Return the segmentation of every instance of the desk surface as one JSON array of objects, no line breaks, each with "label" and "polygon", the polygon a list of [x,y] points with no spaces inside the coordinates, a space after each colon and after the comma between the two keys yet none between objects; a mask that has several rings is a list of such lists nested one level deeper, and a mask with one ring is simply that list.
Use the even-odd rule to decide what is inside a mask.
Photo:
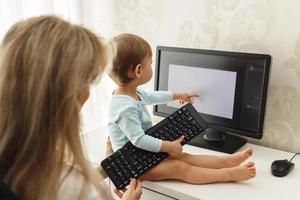
[{"label": "desk surface", "polygon": [[[254,152],[253,156],[248,160],[252,160],[256,163],[257,175],[255,178],[245,182],[225,183],[217,183],[201,185],[196,185],[175,181],[157,181],[153,182],[147,181],[143,181],[143,186],[148,189],[182,200],[217,200],[221,199],[226,200],[266,200],[299,199],[299,195],[298,190],[300,186],[300,156],[295,157],[293,161],[295,165],[294,169],[285,177],[279,178],[273,176],[270,172],[271,163],[275,160],[282,159],[289,159],[295,154],[251,144],[247,144],[242,148],[245,148],[249,146],[253,148]],[[84,135],[84,139],[87,147],[87,153],[92,161],[99,163],[104,157],[107,128],[92,131]],[[184,151],[193,154],[218,155],[226,155],[223,153],[200,148],[188,145],[184,145]]]},{"label": "desk surface", "polygon": [[[285,177],[280,178],[272,176],[270,169],[271,164],[274,160],[281,159],[290,159],[294,154],[260,146],[251,144],[247,144],[242,148],[252,147],[254,151],[253,155],[249,160],[256,162],[257,176],[253,179],[244,182],[222,183],[217,183],[201,185],[196,185],[175,181],[158,181],[154,182],[146,181],[143,184],[145,188],[179,199],[190,200],[197,200],[201,199],[206,200],[214,200],[218,199],[231,200],[266,200],[299,199],[299,195],[298,190],[300,186],[300,156],[294,158],[295,168]],[[184,151],[194,154],[219,155],[226,155],[223,153],[187,145],[184,146]]]}]

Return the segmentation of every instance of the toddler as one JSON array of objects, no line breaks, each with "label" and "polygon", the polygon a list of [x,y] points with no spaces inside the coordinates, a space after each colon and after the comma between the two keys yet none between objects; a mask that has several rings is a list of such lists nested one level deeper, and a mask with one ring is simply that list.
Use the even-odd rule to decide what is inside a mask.
[{"label": "toddler", "polygon": [[141,178],[143,180],[159,180],[174,179],[196,184],[200,184],[216,182],[241,181],[248,180],[256,176],[256,170],[253,162],[242,163],[252,155],[252,149],[249,148],[231,155],[221,156],[193,155],[182,152],[182,147],[181,142],[184,138],[184,135],[174,141],[164,141],[145,134],[146,130],[152,127],[151,119],[146,107],[147,105],[164,103],[178,99],[180,103],[191,102],[193,97],[199,96],[194,93],[175,93],[167,91],[162,91],[146,92],[138,87],[150,81],[152,76],[152,53],[151,48],[147,41],[137,35],[129,34],[121,34],[111,40],[115,50],[115,55],[112,67],[108,73],[116,83],[117,87],[113,94],[111,104],[109,118],[109,130],[113,151],[116,151],[122,147],[129,141],[137,147],[148,151],[157,152],[165,152],[171,155],[159,164],[144,174]]}]

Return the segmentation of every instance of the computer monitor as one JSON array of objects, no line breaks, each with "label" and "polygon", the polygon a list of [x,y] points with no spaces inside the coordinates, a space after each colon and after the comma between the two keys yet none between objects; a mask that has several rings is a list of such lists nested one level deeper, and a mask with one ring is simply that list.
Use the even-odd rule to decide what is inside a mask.
[{"label": "computer monitor", "polygon": [[[177,92],[195,92],[200,96],[193,99],[193,105],[207,123],[209,128],[203,133],[199,135],[188,143],[192,145],[228,153],[233,153],[245,144],[247,140],[243,136],[258,139],[262,138],[269,76],[271,59],[270,55],[235,52],[196,49],[172,47],[158,46],[156,54],[155,90],[163,90]],[[181,106],[177,101],[154,106],[154,115],[165,117],[177,110]]]}]

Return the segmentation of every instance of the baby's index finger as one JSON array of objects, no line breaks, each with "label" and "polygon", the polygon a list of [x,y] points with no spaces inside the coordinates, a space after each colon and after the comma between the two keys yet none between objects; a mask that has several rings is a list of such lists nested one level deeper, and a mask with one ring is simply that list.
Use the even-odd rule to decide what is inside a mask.
[{"label": "baby's index finger", "polygon": [[190,92],[192,93],[188,93],[189,97],[199,97],[199,94],[198,94],[194,92]]}]

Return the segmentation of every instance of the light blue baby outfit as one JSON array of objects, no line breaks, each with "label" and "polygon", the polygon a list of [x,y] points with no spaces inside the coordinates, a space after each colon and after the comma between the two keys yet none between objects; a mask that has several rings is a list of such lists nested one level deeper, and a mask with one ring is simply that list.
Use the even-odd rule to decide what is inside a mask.
[{"label": "light blue baby outfit", "polygon": [[109,133],[112,143],[113,151],[116,151],[125,145],[129,140],[134,145],[139,148],[150,151],[155,152],[159,152],[162,144],[162,140],[146,135],[145,131],[151,127],[152,127],[152,122],[148,111],[147,110],[146,105],[165,103],[173,100],[173,96],[172,92],[166,91],[162,91],[146,92],[138,88],[137,94],[140,99],[140,102],[131,97],[127,95],[113,95],[110,107],[109,119],[108,121]]}]

